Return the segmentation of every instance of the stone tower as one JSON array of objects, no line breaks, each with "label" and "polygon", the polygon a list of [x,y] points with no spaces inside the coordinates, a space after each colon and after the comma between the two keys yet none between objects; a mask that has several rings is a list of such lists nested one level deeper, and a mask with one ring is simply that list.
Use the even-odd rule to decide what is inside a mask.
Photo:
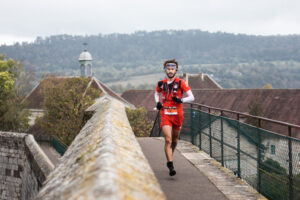
[{"label": "stone tower", "polygon": [[87,51],[86,47],[87,43],[84,43],[85,47],[84,51],[79,55],[79,60],[81,76],[86,77],[92,76],[92,58],[91,54]]}]

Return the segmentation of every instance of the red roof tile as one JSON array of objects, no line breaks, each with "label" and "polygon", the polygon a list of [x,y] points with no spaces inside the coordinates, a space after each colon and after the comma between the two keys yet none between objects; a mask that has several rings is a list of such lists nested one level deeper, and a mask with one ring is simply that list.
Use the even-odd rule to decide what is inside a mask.
[{"label": "red roof tile", "polygon": [[153,109],[156,105],[154,98],[154,90],[129,90],[122,93],[121,97],[125,99],[130,103],[137,107],[144,107],[148,110],[153,110]]},{"label": "red roof tile", "polygon": [[[276,120],[290,123],[300,125],[300,89],[231,89],[199,90],[195,89],[192,90],[195,97],[194,103],[198,103],[218,108],[247,113],[249,112],[249,104],[257,99],[261,104],[263,117]],[[130,90],[123,93],[122,97],[136,106],[143,106],[152,111],[155,106],[154,95],[154,90]],[[263,126],[268,130],[287,135],[287,128],[282,126],[277,126],[270,123],[264,123]],[[300,138],[300,132],[294,132],[293,137]]]},{"label": "red roof tile", "polygon": [[[228,89],[224,90],[193,90],[193,95],[194,93],[196,103],[204,104],[209,106],[241,112],[249,113],[249,103],[256,101],[260,103],[262,109],[263,117],[276,120],[290,123],[300,125],[300,90],[296,89]],[[287,127],[277,126],[272,123],[265,123],[264,126],[266,129],[283,134],[287,135]],[[300,138],[300,132],[299,132],[295,134],[294,133],[294,137]]]}]

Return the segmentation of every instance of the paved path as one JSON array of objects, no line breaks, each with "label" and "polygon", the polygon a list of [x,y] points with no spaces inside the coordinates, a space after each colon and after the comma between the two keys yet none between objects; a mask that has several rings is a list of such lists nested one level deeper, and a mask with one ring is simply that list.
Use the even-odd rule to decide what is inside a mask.
[{"label": "paved path", "polygon": [[195,199],[208,200],[223,200],[227,199],[225,195],[201,172],[184,157],[181,153],[176,150],[173,160],[174,160],[174,166],[177,173],[174,177],[170,177],[166,165],[166,160],[163,148],[163,141],[157,139],[151,138],[138,138],[138,142],[139,142],[145,155],[149,162],[162,188],[166,195],[169,200],[181,200],[186,199],[191,200]]},{"label": "paved path", "polygon": [[44,142],[40,142],[42,143],[39,143],[39,145],[44,152],[56,167],[59,162],[61,157],[59,153],[57,153],[55,149],[48,143]]}]

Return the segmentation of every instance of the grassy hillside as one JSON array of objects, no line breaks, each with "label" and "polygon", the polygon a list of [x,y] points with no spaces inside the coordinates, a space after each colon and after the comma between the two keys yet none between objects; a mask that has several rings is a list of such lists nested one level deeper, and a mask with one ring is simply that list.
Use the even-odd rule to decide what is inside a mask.
[{"label": "grassy hillside", "polygon": [[201,71],[210,74],[225,88],[257,88],[269,83],[278,88],[300,88],[299,78],[300,58],[300,35],[278,36],[255,36],[239,34],[217,33],[211,33],[198,30],[176,31],[164,30],[166,31],[142,32],[137,32],[133,34],[117,34],[90,36],[81,36],[59,35],[43,38],[37,38],[34,43],[19,43],[9,46],[4,45],[0,46],[0,54],[5,54],[9,58],[22,61],[27,69],[33,70],[38,78],[44,73],[54,73],[60,75],[79,75],[78,57],[83,48],[82,43],[88,42],[88,50],[93,56],[93,67],[94,75],[101,80],[110,84],[114,82],[127,83],[129,79],[136,80],[132,77],[148,76],[150,74],[157,74],[162,72],[162,64],[165,59],[176,58],[180,64],[180,70],[191,73],[197,73]]}]

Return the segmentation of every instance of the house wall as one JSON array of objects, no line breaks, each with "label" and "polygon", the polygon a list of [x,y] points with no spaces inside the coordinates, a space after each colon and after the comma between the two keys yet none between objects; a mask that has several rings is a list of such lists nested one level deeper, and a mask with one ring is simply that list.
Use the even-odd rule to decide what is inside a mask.
[{"label": "house wall", "polygon": [[[224,163],[225,167],[232,170],[233,172],[237,172],[238,167],[237,154],[237,146],[238,142],[237,137],[237,133],[236,129],[229,124],[223,119],[223,124],[224,158]],[[242,153],[240,159],[241,177],[247,177],[247,179],[255,179],[257,172],[257,161],[253,159]],[[219,141],[212,139],[212,148],[213,149],[212,154],[215,159],[221,162],[221,143],[219,142],[221,139],[221,120],[219,119],[211,123],[211,135],[215,138],[219,140]],[[252,143],[241,133],[240,136],[240,149],[250,155],[256,158],[257,156],[257,147]],[[202,135],[202,149],[209,153],[209,137],[203,134]],[[201,131],[209,135],[209,127],[208,127],[204,129]],[[226,145],[227,144],[235,148],[234,149]],[[199,140],[199,134],[196,139]]]},{"label": "house wall", "polygon": [[[287,174],[289,169],[288,154],[288,139],[284,136],[273,134],[267,134],[262,132],[262,143],[266,148],[263,154],[263,159],[272,158],[270,159],[277,161],[284,169],[285,167]],[[242,177],[251,177],[255,178],[257,173],[257,161],[241,153],[241,169]],[[248,133],[241,133],[240,138],[240,149],[255,158],[257,158],[258,153],[257,144],[250,141],[244,135],[247,134],[252,137],[256,137],[253,135],[257,133],[248,132]],[[237,148],[237,129],[223,120],[224,142],[236,148]],[[233,171],[237,171],[237,151],[231,148],[224,145],[224,165]],[[295,175],[300,174],[300,140],[296,139],[292,139],[292,154],[293,174]],[[221,140],[221,121],[222,120],[218,119],[211,124],[212,129],[212,136],[220,140]],[[221,162],[221,151],[220,142],[212,139],[212,154],[214,158]],[[205,151],[209,153],[209,137],[202,134],[202,147]],[[271,154],[271,145],[275,145],[275,154]],[[208,127],[204,129],[201,131],[209,135],[209,127]],[[197,134],[196,144],[199,145],[200,136]]]},{"label": "house wall", "polygon": [[[282,136],[273,136],[273,137],[269,135],[265,137],[262,143],[264,144],[267,149],[266,148],[265,155],[265,159],[270,158],[273,160],[277,161],[281,166],[281,167],[285,168],[287,173],[289,172],[289,153],[288,148],[289,150],[288,144],[288,140],[286,137]],[[293,174],[295,175],[300,174],[300,157],[299,159],[300,151],[300,140],[296,139],[292,140],[292,156]],[[275,154],[271,154],[271,145],[275,145]]]}]

